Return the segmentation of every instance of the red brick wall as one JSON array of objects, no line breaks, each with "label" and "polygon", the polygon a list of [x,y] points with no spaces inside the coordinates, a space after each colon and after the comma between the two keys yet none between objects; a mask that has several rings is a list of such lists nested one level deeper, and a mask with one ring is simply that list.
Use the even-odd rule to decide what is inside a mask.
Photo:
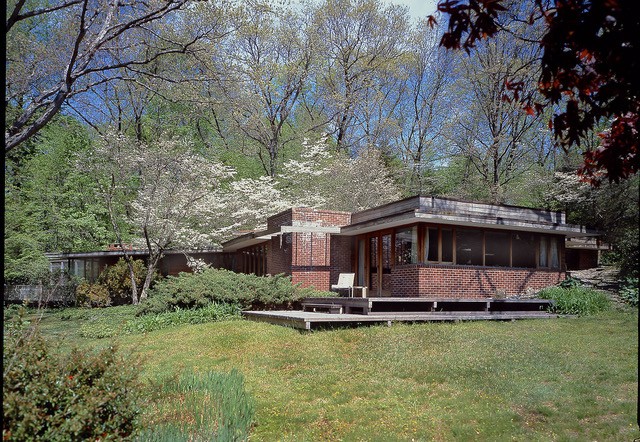
[{"label": "red brick wall", "polygon": [[532,269],[514,269],[490,267],[427,265],[406,265],[395,267],[392,271],[392,296],[448,298],[482,298],[495,296],[498,291],[508,296],[525,293],[529,289],[538,290],[545,287],[556,284],[565,278],[565,272],[548,270]]},{"label": "red brick wall", "polygon": [[291,225],[293,210],[292,208],[287,210],[268,218],[267,223],[267,227],[268,231],[273,231],[279,229],[280,226],[285,225]]},{"label": "red brick wall", "polygon": [[283,273],[287,275],[291,275],[291,258],[292,238],[292,234],[288,233],[281,236],[274,236],[269,242],[267,249],[267,269],[266,273],[273,275]]},{"label": "red brick wall", "polygon": [[[331,285],[336,283],[340,272],[351,272],[351,239],[346,237],[333,236],[327,233],[311,232],[300,232],[291,234],[292,247],[290,256],[292,281],[296,283],[300,283],[305,287],[314,287],[319,290],[329,290]],[[294,208],[292,212],[292,225],[324,227],[343,226],[350,223],[351,214],[345,212],[325,211],[306,208]]]},{"label": "red brick wall", "polygon": [[331,236],[330,253],[330,280],[332,284],[336,284],[340,273],[350,273],[354,272],[352,257],[352,237],[336,236]]}]

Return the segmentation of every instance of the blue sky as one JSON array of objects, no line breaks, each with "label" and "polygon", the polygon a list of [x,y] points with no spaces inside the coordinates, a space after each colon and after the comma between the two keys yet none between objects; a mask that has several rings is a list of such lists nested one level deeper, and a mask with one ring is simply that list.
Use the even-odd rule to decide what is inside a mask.
[{"label": "blue sky", "polygon": [[384,0],[385,2],[390,4],[392,3],[396,4],[405,5],[409,7],[409,12],[412,18],[421,18],[433,13],[436,11],[437,7],[438,0]]}]

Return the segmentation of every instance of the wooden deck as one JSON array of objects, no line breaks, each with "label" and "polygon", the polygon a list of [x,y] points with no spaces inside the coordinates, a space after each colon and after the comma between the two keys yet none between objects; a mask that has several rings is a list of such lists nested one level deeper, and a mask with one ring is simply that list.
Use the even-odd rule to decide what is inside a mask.
[{"label": "wooden deck", "polygon": [[266,322],[308,330],[319,327],[381,323],[390,325],[394,322],[427,322],[493,320],[542,319],[556,318],[559,316],[546,312],[552,301],[537,299],[518,300],[490,299],[445,299],[431,300],[420,298],[307,298],[302,303],[303,311],[243,311],[243,316],[251,320]]}]

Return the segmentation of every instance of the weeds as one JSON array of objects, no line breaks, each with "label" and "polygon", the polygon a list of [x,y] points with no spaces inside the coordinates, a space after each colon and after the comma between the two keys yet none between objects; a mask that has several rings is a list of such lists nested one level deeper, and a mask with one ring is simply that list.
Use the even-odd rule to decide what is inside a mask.
[{"label": "weeds", "polygon": [[156,314],[149,314],[136,317],[133,313],[136,308],[132,306],[122,307],[112,307],[105,309],[96,309],[63,313],[61,319],[79,319],[83,321],[80,327],[80,335],[85,338],[98,339],[114,337],[119,335],[145,333],[179,325],[190,324],[199,324],[240,318],[240,310],[238,306],[232,304],[216,303],[211,303],[205,307],[194,309],[177,309],[173,311]]},{"label": "weeds", "polygon": [[611,305],[610,301],[604,293],[596,290],[577,286],[566,288],[557,286],[544,289],[540,292],[538,296],[543,299],[552,299],[556,303],[550,308],[554,313],[584,316],[608,310]]},{"label": "weeds", "polygon": [[[137,440],[141,442],[222,441],[240,441],[247,440],[254,418],[254,402],[245,391],[243,376],[235,369],[227,374],[209,371],[202,374],[188,372],[184,373],[177,379],[170,379],[160,383],[153,411],[149,417],[153,424],[150,429],[142,432]],[[167,397],[175,399],[167,401]]]},{"label": "weeds", "polygon": [[619,294],[623,301],[631,306],[638,307],[639,289],[639,278],[626,278],[622,282]]}]

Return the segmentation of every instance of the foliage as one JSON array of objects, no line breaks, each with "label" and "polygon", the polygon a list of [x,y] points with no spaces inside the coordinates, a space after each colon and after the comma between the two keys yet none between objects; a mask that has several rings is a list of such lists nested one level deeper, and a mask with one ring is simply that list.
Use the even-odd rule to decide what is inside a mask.
[{"label": "foliage", "polygon": [[126,333],[144,333],[184,324],[197,324],[227,320],[240,318],[240,310],[236,305],[212,302],[205,307],[194,309],[182,309],[178,308],[173,311],[168,311],[163,313],[142,315],[126,322],[122,330]]},{"label": "foliage", "polygon": [[81,337],[93,339],[101,339],[132,334],[145,333],[185,324],[196,324],[234,319],[240,318],[240,309],[234,305],[213,302],[204,307],[189,309],[178,309],[161,313],[136,316],[134,310],[128,309],[124,306],[107,308],[88,312],[81,312],[70,310],[59,317],[63,320],[79,322],[78,333]]},{"label": "foliage", "polygon": [[96,284],[92,284],[85,281],[79,284],[76,288],[76,301],[78,305],[85,307],[106,307],[111,305],[111,298],[108,289],[103,285],[98,283]]},{"label": "foliage", "polygon": [[608,297],[602,292],[592,289],[576,286],[566,288],[562,287],[552,287],[544,289],[537,294],[541,299],[550,299],[554,301],[554,305],[551,307],[551,311],[561,314],[586,316],[601,312],[610,309],[611,303]]},{"label": "foliage", "polygon": [[290,277],[280,275],[261,277],[251,274],[242,274],[220,269],[206,269],[202,273],[194,274],[181,273],[178,277],[170,276],[155,285],[151,292],[148,300],[140,304],[139,314],[154,314],[173,311],[179,308],[186,309],[206,307],[212,302],[218,302],[238,305],[243,309],[254,308],[270,308],[288,306],[306,296],[315,295],[321,295],[326,293],[301,288],[292,284]]},{"label": "foliage", "polygon": [[[537,10],[519,18],[522,22],[531,24],[544,19],[544,34],[539,40],[543,53],[541,63],[542,72],[536,86],[547,102],[542,104],[529,96],[522,99],[527,102],[525,109],[533,116],[548,105],[561,105],[564,109],[550,120],[557,140],[565,147],[577,144],[603,121],[610,121],[610,128],[600,134],[602,141],[599,149],[584,151],[584,164],[581,170],[581,175],[597,186],[605,176],[611,181],[617,182],[638,172],[637,150],[640,133],[640,87],[637,75],[640,46],[635,35],[640,25],[637,5],[631,1],[609,2],[536,0]],[[458,48],[462,45],[468,51],[484,38],[494,36],[501,28],[502,12],[507,10],[506,1],[440,2],[439,10],[449,14],[449,26],[440,43],[447,48]],[[514,79],[508,79],[516,101],[521,93],[531,86]]]},{"label": "foliage", "polygon": [[156,442],[165,441],[169,442],[206,441],[240,441],[247,440],[254,420],[255,408],[254,402],[245,389],[243,377],[235,368],[228,373],[221,373],[210,371],[202,373],[182,372],[178,378],[171,378],[158,383],[154,383],[153,387],[156,392],[148,419],[152,421],[151,427],[140,434],[136,440],[142,442],[151,441]]},{"label": "foliage", "polygon": [[6,66],[6,103],[13,105],[13,110],[5,122],[5,152],[10,151],[32,137],[56,116],[65,103],[72,110],[71,98],[88,91],[94,96],[100,95],[100,85],[121,80],[124,73],[119,68],[135,67],[139,68],[168,54],[185,53],[202,35],[189,35],[182,38],[162,38],[158,36],[160,22],[184,6],[187,0],[176,0],[171,2],[149,3],[142,2],[129,5],[117,3],[83,3],[76,1],[65,1],[55,5],[44,7],[37,2],[15,1],[6,10],[7,61]]},{"label": "foliage", "polygon": [[604,183],[597,188],[592,187],[581,181],[579,176],[574,170],[554,173],[554,179],[547,184],[545,192],[544,205],[553,209],[566,211],[568,223],[586,225],[603,233],[602,240],[612,245],[613,253],[609,253],[608,259],[619,267],[623,276],[637,277],[640,264],[639,259],[639,241],[640,177],[636,176],[616,183]]},{"label": "foliage", "polygon": [[632,306],[637,307],[638,305],[639,291],[639,278],[626,278],[622,283],[619,293],[620,297],[628,304]]},{"label": "foliage", "polygon": [[[146,143],[130,139],[121,134],[110,132],[102,137],[94,147],[89,158],[81,158],[78,164],[95,177],[98,188],[97,194],[108,208],[112,226],[118,241],[122,243],[124,233],[118,224],[123,214],[139,240],[137,246],[148,252],[147,269],[143,284],[139,292],[135,280],[131,281],[132,302],[136,304],[146,297],[159,261],[168,248],[188,249],[208,246],[234,227],[229,225],[218,228],[211,224],[223,207],[219,201],[217,192],[222,182],[231,177],[234,171],[204,154],[197,152],[190,140],[183,137],[167,137],[154,142]],[[117,211],[117,201],[123,201],[127,210],[122,214]],[[131,266],[131,257],[124,251],[127,264]]]},{"label": "foliage", "polygon": [[577,279],[572,277],[568,277],[556,285],[559,287],[567,289],[573,288],[577,288],[581,286],[581,282]]},{"label": "foliage", "polygon": [[31,283],[39,281],[48,270],[48,263],[44,252],[77,251],[86,251],[111,241],[107,225],[106,210],[92,196],[94,188],[91,178],[76,169],[75,156],[86,152],[89,142],[88,131],[71,117],[58,117],[43,130],[30,153],[17,159],[13,156],[6,158],[5,179],[5,244],[4,257],[5,279],[15,283]]},{"label": "foliage", "polygon": [[38,283],[46,279],[49,273],[49,263],[42,251],[41,245],[32,235],[14,232],[9,232],[5,229],[4,252],[4,277],[6,282],[14,284],[23,284]]},{"label": "foliage", "polygon": [[49,343],[43,339],[36,325],[27,326],[20,317],[5,326],[3,357],[3,440],[28,441],[44,440],[57,441],[80,440],[128,440],[135,431],[139,410],[140,388],[137,365],[119,354],[113,346],[94,353],[74,350],[68,355],[59,355],[52,351]]},{"label": "foliage", "polygon": [[[399,188],[392,178],[380,152],[376,149],[364,150],[359,155],[352,158],[344,153],[329,149],[326,136],[314,141],[305,138],[299,160],[291,159],[284,164],[282,175],[277,181],[283,193],[293,206],[308,206],[333,210],[356,211],[363,210],[390,202],[400,197]],[[373,193],[370,189],[377,189]]]},{"label": "foliage", "polygon": [[[121,257],[116,264],[108,266],[100,273],[97,282],[108,290],[111,299],[111,303],[117,305],[126,302],[131,302],[131,296],[132,286],[128,264]],[[137,287],[140,287],[144,280],[147,270],[143,260],[135,259],[132,262]],[[153,280],[157,279],[157,273],[154,273]]]}]

